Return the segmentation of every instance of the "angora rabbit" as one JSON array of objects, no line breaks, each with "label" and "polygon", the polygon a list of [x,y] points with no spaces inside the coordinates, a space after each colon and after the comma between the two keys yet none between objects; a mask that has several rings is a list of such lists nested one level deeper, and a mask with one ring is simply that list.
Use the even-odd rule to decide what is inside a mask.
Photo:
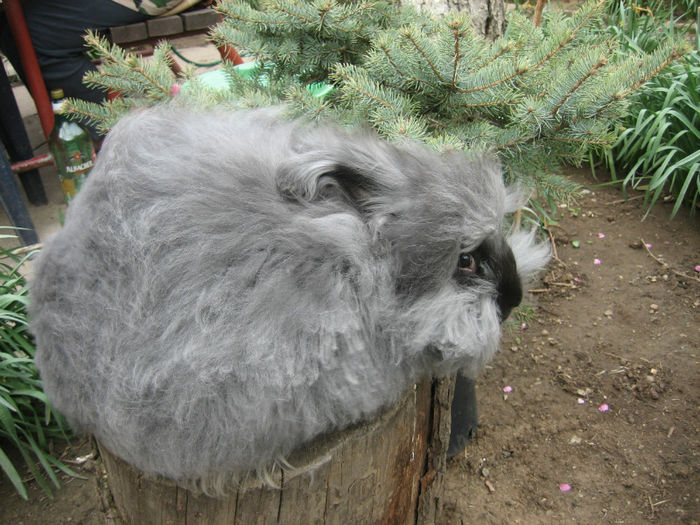
[{"label": "angora rabbit", "polygon": [[492,356],[499,344],[501,322],[522,298],[521,282],[547,262],[549,250],[529,233],[503,234],[503,216],[521,201],[518,192],[505,189],[497,163],[456,153],[440,155],[418,145],[394,147],[368,132],[349,133],[335,128],[284,122],[271,110],[216,114],[168,107],[131,113],[112,129],[86,184],[68,209],[64,229],[48,242],[38,258],[31,288],[32,329],[37,338],[37,363],[50,401],[77,429],[95,435],[108,449],[139,469],[179,480],[202,479],[217,472],[245,473],[269,466],[319,435],[372,417],[421,379],[462,371],[470,377]]}]

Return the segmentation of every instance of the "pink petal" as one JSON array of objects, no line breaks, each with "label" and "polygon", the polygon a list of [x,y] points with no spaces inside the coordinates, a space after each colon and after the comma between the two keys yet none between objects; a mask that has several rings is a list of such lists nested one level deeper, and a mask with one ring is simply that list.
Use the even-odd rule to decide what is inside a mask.
[{"label": "pink petal", "polygon": [[650,243],[646,243],[645,246],[650,249],[652,246],[652,244]]},{"label": "pink petal", "polygon": [[559,490],[562,492],[567,492],[571,490],[571,486],[570,485],[566,483],[561,483],[563,484],[559,484]]},{"label": "pink petal", "polygon": [[513,388],[511,386],[507,386],[503,388],[503,392],[507,393],[512,392]]},{"label": "pink petal", "polygon": [[581,404],[585,404],[585,400],[582,398],[578,398],[577,401],[577,403],[581,405]]},{"label": "pink petal", "polygon": [[525,322],[523,322],[520,326],[520,330],[526,330],[528,327],[527,323]]},{"label": "pink petal", "polygon": [[595,260],[594,258],[594,263],[595,265],[599,265],[601,264],[601,260],[596,258]]},{"label": "pink petal", "polygon": [[578,283],[579,281],[580,283],[580,279],[578,277],[574,277],[573,280]]},{"label": "pink petal", "polygon": [[698,272],[700,272],[700,265],[696,265],[695,267],[695,271]]},{"label": "pink petal", "polygon": [[605,238],[605,234],[603,233],[598,233],[598,238],[603,239],[601,238]]},{"label": "pink petal", "polygon": [[607,404],[601,404],[598,409],[600,413],[601,412],[607,412],[609,409],[609,405]]},{"label": "pink petal", "polygon": [[172,84],[170,92],[171,92],[171,96],[176,96],[180,91],[180,86],[177,84]]}]

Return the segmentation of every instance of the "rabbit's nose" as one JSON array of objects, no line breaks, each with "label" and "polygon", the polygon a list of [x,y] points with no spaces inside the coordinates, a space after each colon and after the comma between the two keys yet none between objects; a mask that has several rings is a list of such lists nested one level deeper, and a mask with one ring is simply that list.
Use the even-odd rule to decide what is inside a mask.
[{"label": "rabbit's nose", "polygon": [[502,255],[501,267],[503,271],[499,277],[497,302],[499,309],[499,317],[501,322],[505,321],[512,310],[520,304],[522,300],[523,294],[521,281],[517,271],[516,261],[509,248]]},{"label": "rabbit's nose", "polygon": [[497,301],[499,308],[499,319],[501,323],[507,319],[512,309],[518,306],[522,299],[522,289],[518,278],[517,282],[505,289],[503,287],[499,287],[499,293]]}]

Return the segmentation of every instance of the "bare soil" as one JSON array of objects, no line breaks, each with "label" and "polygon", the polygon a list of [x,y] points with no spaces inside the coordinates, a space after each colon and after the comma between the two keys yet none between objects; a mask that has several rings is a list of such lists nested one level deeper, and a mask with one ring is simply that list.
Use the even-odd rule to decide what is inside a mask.
[{"label": "bare soil", "polygon": [[575,177],[590,188],[574,209],[561,209],[561,221],[552,229],[558,256],[535,289],[535,316],[523,330],[517,324],[504,338],[502,351],[478,381],[480,425],[477,437],[462,454],[448,464],[445,524],[537,524],[541,523],[690,524],[700,523],[699,367],[700,335],[700,285],[695,267],[700,263],[700,230],[697,218],[689,218],[686,210],[669,222],[670,204],[655,207],[645,221],[641,198],[623,202],[619,191],[608,187],[593,187],[594,181],[580,171]]},{"label": "bare soil", "polygon": [[[560,221],[551,229],[558,256],[534,287],[530,318],[507,326],[502,351],[477,382],[481,422],[477,436],[462,453],[449,462],[445,485],[445,511],[440,525],[465,524],[542,524],[565,523],[588,524],[700,524],[700,445],[699,438],[700,376],[698,369],[700,345],[700,274],[695,269],[700,263],[700,221],[683,210],[669,222],[670,204],[657,205],[643,223],[643,202],[635,194],[626,202],[618,190],[600,185],[581,170],[572,176],[589,188],[577,205],[559,209]],[[62,478],[62,486],[51,500],[29,481],[31,499],[27,503],[15,494],[8,480],[0,475],[0,524],[29,525],[64,524],[99,525],[113,522],[105,500],[104,480],[98,461],[86,459],[92,451],[89,442],[77,440],[65,450],[62,457],[87,479]]]}]

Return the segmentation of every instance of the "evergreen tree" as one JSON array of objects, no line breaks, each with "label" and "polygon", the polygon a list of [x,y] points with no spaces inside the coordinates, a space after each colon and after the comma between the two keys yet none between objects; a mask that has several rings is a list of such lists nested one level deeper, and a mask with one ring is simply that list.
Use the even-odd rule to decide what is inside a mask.
[{"label": "evergreen tree", "polygon": [[[230,63],[223,66],[229,73],[230,89],[223,91],[210,88],[190,74],[178,79],[168,68],[167,45],[162,45],[150,63],[130,56],[92,35],[89,42],[105,62],[101,68],[86,79],[87,83],[120,92],[123,96],[100,106],[75,100],[71,111],[108,129],[129,107],[154,104],[174,98],[184,104],[238,108],[285,103],[291,116],[317,120],[326,119],[350,125],[370,123],[381,135],[392,141],[419,140],[441,150],[462,149],[496,154],[502,161],[506,179],[534,188],[545,203],[571,199],[576,187],[559,175],[562,163],[579,164],[593,151],[609,147],[615,140],[619,119],[626,113],[628,96],[684,52],[679,42],[668,42],[651,54],[619,53],[615,41],[597,26],[604,16],[607,0],[590,0],[570,17],[554,11],[546,13],[540,28],[515,11],[509,14],[505,35],[492,43],[475,34],[465,14],[434,15],[411,6],[379,0],[228,0],[217,5],[224,19],[211,33],[216,44],[229,44],[260,65],[251,77],[241,76]],[[321,82],[333,87],[331,94],[317,97],[307,85]]]}]

